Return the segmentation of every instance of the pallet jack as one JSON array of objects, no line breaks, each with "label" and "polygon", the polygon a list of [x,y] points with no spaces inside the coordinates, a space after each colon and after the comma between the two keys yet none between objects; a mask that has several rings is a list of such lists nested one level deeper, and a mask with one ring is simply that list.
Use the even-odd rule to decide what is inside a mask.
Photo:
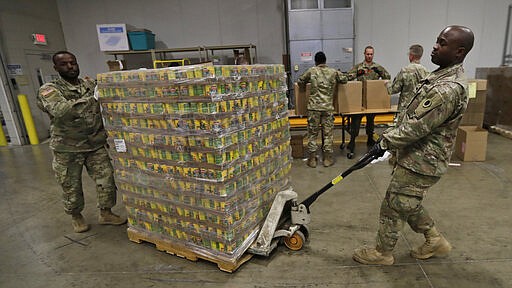
[{"label": "pallet jack", "polygon": [[321,195],[354,171],[363,168],[378,157],[367,153],[360,158],[356,163],[333,179],[323,187],[298,204],[297,197],[297,193],[290,188],[279,192],[276,196],[264,223],[263,224],[257,238],[246,252],[257,255],[268,256],[278,245],[282,240],[287,248],[296,251],[300,250],[309,238],[309,230],[308,225],[311,219],[310,207],[317,199]]}]

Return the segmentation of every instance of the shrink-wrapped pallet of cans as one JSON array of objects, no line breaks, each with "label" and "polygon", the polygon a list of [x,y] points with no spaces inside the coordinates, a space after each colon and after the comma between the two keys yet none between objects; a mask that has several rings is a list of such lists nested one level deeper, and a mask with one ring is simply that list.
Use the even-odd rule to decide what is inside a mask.
[{"label": "shrink-wrapped pallet of cans", "polygon": [[216,66],[204,64],[169,68],[110,72],[99,74],[97,80],[103,119],[108,135],[109,151],[114,165],[116,182],[127,210],[129,229],[143,233],[156,241],[164,240],[205,258],[226,261],[236,261],[254,240],[276,194],[289,186],[288,176],[291,166],[291,154],[286,89],[286,78],[283,65]]}]

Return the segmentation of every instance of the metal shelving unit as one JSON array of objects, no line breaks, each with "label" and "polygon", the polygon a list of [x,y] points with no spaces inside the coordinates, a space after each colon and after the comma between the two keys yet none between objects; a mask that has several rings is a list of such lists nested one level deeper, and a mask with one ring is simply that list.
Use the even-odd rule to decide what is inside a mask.
[{"label": "metal shelving unit", "polygon": [[199,62],[212,61],[215,55],[215,51],[224,50],[233,50],[235,54],[235,58],[237,56],[235,51],[242,50],[241,54],[249,63],[247,64],[253,64],[258,62],[256,45],[252,44],[242,44],[238,45],[226,45],[202,46],[161,49],[142,50],[116,51],[106,51],[106,55],[114,55],[115,60],[119,60],[118,57],[125,55],[150,54],[153,65],[153,68],[157,68],[161,64],[169,63],[173,62],[183,64],[181,65],[191,64],[188,57],[177,59],[169,59],[168,54],[173,53],[190,53],[197,52]]},{"label": "metal shelving unit", "polygon": [[258,63],[257,56],[257,52],[256,45],[252,44],[244,44],[240,45],[227,45],[207,46],[203,46],[204,49],[206,53],[206,57],[207,61],[211,61],[214,55],[215,51],[222,50],[236,50],[243,49],[243,53],[244,57],[248,60],[249,64],[253,64]]},{"label": "metal shelving unit", "polygon": [[113,55],[116,61],[118,60],[118,56],[125,55],[150,54],[153,64],[153,68],[157,68],[159,63],[160,64],[168,62],[172,62],[181,63],[183,66],[187,60],[190,65],[190,61],[186,58],[170,60],[167,54],[174,53],[188,53],[197,52],[199,62],[207,61],[207,55],[204,47],[200,46],[194,47],[173,48],[165,49],[160,49],[140,50],[118,51],[110,51],[104,52],[108,55]]}]

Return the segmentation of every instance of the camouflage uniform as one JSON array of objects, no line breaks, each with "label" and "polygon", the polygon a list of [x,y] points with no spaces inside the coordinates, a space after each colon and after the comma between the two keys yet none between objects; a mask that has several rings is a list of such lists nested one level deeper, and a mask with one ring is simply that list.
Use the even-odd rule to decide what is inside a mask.
[{"label": "camouflage uniform", "polygon": [[[410,101],[415,94],[415,89],[420,80],[426,77],[430,73],[424,66],[420,64],[418,60],[414,60],[406,66],[401,69],[392,82],[388,82],[387,88],[389,94],[393,94],[400,93],[399,97],[398,106],[398,113],[395,117],[394,120],[395,126],[403,116],[403,112]],[[396,151],[390,151],[393,155],[391,159],[389,160],[392,165],[396,162]]]},{"label": "camouflage uniform", "polygon": [[[407,105],[415,94],[415,88],[420,81],[428,75],[429,71],[422,65],[418,62],[412,62],[400,70],[400,71],[394,79],[392,83],[388,83],[387,89],[389,94],[393,94],[400,93],[399,98],[398,105],[398,109],[399,113],[402,112]],[[401,117],[400,114],[395,118],[395,125]]]},{"label": "camouflage uniform", "polygon": [[[387,79],[391,79],[391,76],[386,69],[382,66],[374,62],[368,64],[364,61],[354,66],[351,70],[347,72],[348,76],[348,80],[355,80],[359,81],[370,80]],[[359,134],[360,126],[363,115],[351,115],[350,131],[351,137],[349,148],[352,150],[355,143],[355,139]],[[366,114],[366,133],[368,137],[369,144],[373,144],[372,139],[374,128],[374,124],[375,114]]]},{"label": "camouflage uniform", "polygon": [[468,103],[467,88],[467,83],[464,76],[462,64],[458,64],[433,72],[420,82],[417,91],[405,109],[402,121],[395,127],[386,130],[383,134],[382,147],[386,149],[398,150],[397,164],[380,211],[380,225],[377,237],[377,251],[392,251],[398,238],[398,234],[406,221],[415,232],[423,233],[434,227],[434,222],[422,205],[422,201],[428,189],[438,181],[442,175],[446,172],[453,148],[457,129]]},{"label": "camouflage uniform", "polygon": [[82,172],[84,164],[88,173],[96,184],[98,208],[112,208],[116,202],[116,189],[114,181],[113,170],[107,151],[104,146],[106,142],[106,133],[103,126],[99,105],[94,96],[95,81],[79,79],[80,84],[75,86],[62,79],[59,79],[41,86],[37,98],[38,107],[49,115],[51,122],[50,133],[51,131],[50,147],[53,151],[54,157],[52,166],[57,180],[63,190],[63,200],[66,214],[75,214],[81,212],[84,207],[84,200],[82,186]]},{"label": "camouflage uniform", "polygon": [[311,68],[298,78],[298,85],[303,86],[307,83],[311,83],[311,90],[307,107],[308,111],[308,153],[314,153],[319,148],[316,142],[319,132],[319,125],[322,124],[323,136],[323,144],[322,151],[328,153],[333,153],[333,138],[334,116],[333,94],[337,83],[347,83],[347,77],[340,72],[324,64],[320,64]]},{"label": "camouflage uniform", "polygon": [[391,79],[391,76],[386,69],[382,66],[374,62],[368,64],[363,61],[355,66],[347,72],[348,76],[348,80],[352,81],[353,80],[361,81],[368,80]]}]

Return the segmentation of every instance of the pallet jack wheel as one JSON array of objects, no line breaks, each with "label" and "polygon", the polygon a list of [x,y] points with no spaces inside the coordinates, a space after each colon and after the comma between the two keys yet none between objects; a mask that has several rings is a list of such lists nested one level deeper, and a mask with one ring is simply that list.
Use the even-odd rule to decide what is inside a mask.
[{"label": "pallet jack wheel", "polygon": [[306,239],[304,235],[301,231],[296,231],[292,236],[284,238],[284,242],[285,246],[291,250],[296,251],[301,250],[306,240]]}]

